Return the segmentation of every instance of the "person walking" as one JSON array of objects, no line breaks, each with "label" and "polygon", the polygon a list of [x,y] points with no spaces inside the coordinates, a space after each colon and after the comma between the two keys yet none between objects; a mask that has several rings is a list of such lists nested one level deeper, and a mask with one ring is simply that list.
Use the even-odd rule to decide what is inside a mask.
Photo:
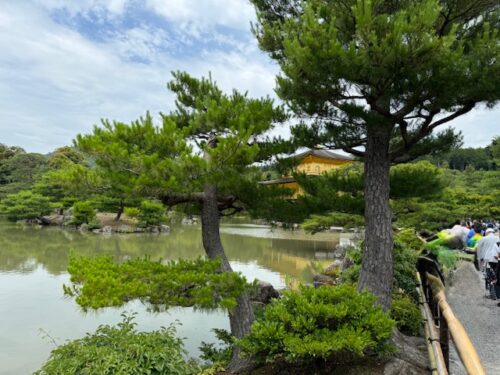
[{"label": "person walking", "polygon": [[495,300],[497,299],[495,284],[497,284],[497,274],[499,251],[499,246],[500,238],[496,236],[492,228],[488,228],[485,233],[485,237],[479,240],[477,244],[477,257],[480,267],[485,273],[485,285],[490,294],[490,297]]}]

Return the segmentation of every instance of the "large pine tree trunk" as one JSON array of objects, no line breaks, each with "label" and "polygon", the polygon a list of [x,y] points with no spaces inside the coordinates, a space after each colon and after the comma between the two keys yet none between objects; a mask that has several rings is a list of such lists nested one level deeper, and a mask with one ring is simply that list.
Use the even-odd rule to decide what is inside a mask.
[{"label": "large pine tree trunk", "polygon": [[365,244],[358,289],[362,290],[366,289],[377,296],[379,304],[386,310],[390,309],[393,281],[393,243],[391,217],[391,211],[389,205],[389,171],[390,167],[389,152],[389,147],[391,128],[380,125],[368,126],[367,136],[368,134],[364,167],[365,175],[365,186],[364,190],[365,198]]},{"label": "large pine tree trunk", "polygon": [[[221,267],[224,272],[232,272],[232,269],[224,251],[220,236],[220,218],[217,197],[217,190],[215,185],[207,183],[204,189],[204,197],[202,205],[202,215],[201,219],[202,227],[202,237],[203,245],[207,255],[211,259],[221,258],[222,263]],[[246,292],[237,298],[237,306],[229,315],[231,332],[234,337],[241,338],[249,332],[251,325],[254,320],[254,314],[250,299],[250,293]],[[251,358],[241,358],[239,348],[235,346],[232,359],[227,369],[228,373],[238,373],[253,366],[253,362]]]}]

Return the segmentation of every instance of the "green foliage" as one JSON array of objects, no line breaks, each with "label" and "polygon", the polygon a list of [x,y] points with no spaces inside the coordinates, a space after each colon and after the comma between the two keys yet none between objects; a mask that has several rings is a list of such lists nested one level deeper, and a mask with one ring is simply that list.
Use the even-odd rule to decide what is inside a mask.
[{"label": "green foliage", "polygon": [[[378,226],[388,233],[391,225],[383,192],[390,191],[386,175],[391,164],[408,162],[435,150],[448,150],[456,146],[459,137],[449,130],[436,133],[436,128],[465,114],[481,103],[493,107],[500,99],[500,51],[498,22],[500,13],[496,1],[474,2],[450,0],[380,1],[361,0],[335,1],[316,0],[300,1],[252,0],[257,12],[257,22],[254,31],[260,46],[280,65],[281,73],[277,78],[277,94],[302,121],[292,129],[292,143],[296,146],[338,148],[369,161],[365,165],[372,172],[365,176],[365,191],[373,191],[380,201],[376,204],[370,203],[370,214],[376,215],[380,222],[368,221],[366,250],[378,266],[369,270],[366,287],[375,291],[381,291],[375,285],[379,276],[390,276],[390,264],[382,264],[392,249],[390,238],[376,245]],[[388,302],[391,298],[388,285],[381,299]]]},{"label": "green foliage", "polygon": [[6,216],[9,221],[16,221],[25,219],[30,220],[39,218],[50,213],[51,211],[51,206],[48,198],[42,196],[42,195],[34,193],[30,191],[22,191],[18,193],[9,195],[0,202],[0,214]]},{"label": "green foliage", "polygon": [[[25,153],[24,150],[15,147],[7,148],[3,144],[0,148],[0,196],[12,193],[16,193],[22,190],[29,190],[40,174],[46,170],[46,157],[40,154],[32,153]],[[2,146],[4,150],[2,153]]]},{"label": "green foliage", "polygon": [[141,203],[140,208],[139,219],[142,225],[146,226],[155,225],[159,225],[165,221],[165,208],[163,204],[157,201],[146,200]]},{"label": "green foliage", "polygon": [[413,299],[405,295],[396,295],[393,299],[390,312],[390,316],[396,322],[396,326],[403,334],[414,336],[419,336],[421,324],[421,318],[422,320],[420,309]]},{"label": "green foliage", "polygon": [[488,147],[476,148],[455,148],[448,152],[427,158],[435,164],[448,167],[453,170],[465,171],[466,169],[471,168],[478,170],[497,170],[500,160],[496,154],[496,137]]},{"label": "green foliage", "polygon": [[79,164],[85,164],[84,155],[78,151],[73,148],[66,146],[56,149],[50,156],[47,162],[49,167],[52,169],[60,169],[64,168],[68,165]]},{"label": "green foliage", "polygon": [[494,161],[497,165],[497,166],[500,165],[500,136],[496,136],[492,141],[491,145],[490,146],[490,151]]},{"label": "green foliage", "polygon": [[[417,302],[415,270],[417,259],[420,253],[421,248],[413,238],[416,235],[411,236],[410,230],[403,232],[401,236],[395,235],[393,253],[393,268],[394,272],[393,279],[393,287],[396,292],[401,291],[405,294],[412,297]],[[363,242],[361,244],[348,250],[347,255],[353,263],[352,267],[346,269],[341,275],[341,279],[347,283],[357,283],[362,261],[362,252]]]},{"label": "green foliage", "polygon": [[452,270],[456,268],[456,265],[459,259],[458,252],[451,250],[445,246],[447,242],[447,238],[439,238],[426,244],[426,250],[436,258],[438,262],[442,267],[445,274],[447,274]]},{"label": "green foliage", "polygon": [[445,271],[445,272],[449,272],[451,270],[455,269],[458,261],[458,257],[456,252],[455,251],[445,250],[440,250],[438,253],[438,261],[443,267]]},{"label": "green foliage", "polygon": [[140,375],[152,374],[175,375],[188,375],[198,373],[199,367],[192,361],[187,362],[183,357],[187,354],[183,347],[182,340],[175,337],[176,331],[175,326],[163,327],[159,331],[145,332],[138,332],[132,315],[122,314],[124,320],[116,326],[100,325],[94,334],[88,333],[84,338],[73,340],[53,350],[48,361],[34,375],[98,374],[103,375],[121,374]]},{"label": "green foliage", "polygon": [[236,306],[236,298],[249,287],[244,278],[237,273],[231,272],[220,272],[220,261],[205,260],[200,258],[194,261],[188,260],[170,261],[165,264],[144,259],[133,259],[120,264],[113,262],[111,257],[90,258],[80,257],[71,257],[68,268],[71,278],[71,285],[64,287],[65,293],[76,298],[76,302],[85,310],[113,306],[121,306],[132,299],[138,299],[155,310],[161,310],[173,306],[194,306],[201,309],[215,309],[220,308],[231,310]]},{"label": "green foliage", "polygon": [[125,207],[124,211],[125,215],[131,218],[136,218],[140,216],[141,211],[139,208],[135,207]]},{"label": "green foliage", "polygon": [[471,110],[476,103],[483,102],[493,106],[500,97],[497,60],[499,55],[498,36],[498,9],[495,2],[477,3],[450,0],[388,1],[368,1],[326,2],[322,0],[298,1],[252,0],[257,10],[258,22],[254,29],[260,45],[280,65],[282,73],[277,80],[277,93],[299,116],[310,116],[314,119],[311,124],[298,126],[294,131],[298,144],[318,145],[345,149],[358,155],[363,153],[352,148],[367,144],[367,124],[378,126],[388,125],[392,129],[390,150],[391,160],[406,161],[438,149],[445,150],[456,144],[456,138],[449,130],[432,137],[432,129]]},{"label": "green foliage", "polygon": [[91,201],[93,206],[100,212],[116,212],[121,207],[122,199],[115,197],[103,194],[97,194],[92,196]]},{"label": "green foliage", "polygon": [[392,208],[397,218],[397,225],[402,226],[411,226],[418,230],[425,229],[435,231],[449,227],[458,220],[479,219],[491,219],[497,217],[499,213],[500,197],[500,171],[481,171],[467,170],[463,172],[457,171],[444,170],[444,177],[448,186],[441,194],[423,199],[416,198],[396,200],[392,201]]},{"label": "green foliage", "polygon": [[[354,163],[348,166],[336,169],[324,175],[313,178],[309,178],[305,176],[297,176],[297,180],[307,194],[299,198],[292,209],[297,208],[310,215],[303,224],[304,229],[313,233],[327,229],[332,226],[355,227],[364,227],[364,200],[363,196],[364,174],[360,163]],[[444,171],[427,161],[397,165],[392,167],[390,171],[390,197],[398,215],[397,225],[403,225],[414,221],[406,219],[405,215],[410,212],[401,208],[417,199],[429,201],[433,199],[440,199],[446,181]]]},{"label": "green foliage", "polygon": [[416,197],[421,198],[427,198],[442,192],[445,184],[444,175],[444,171],[427,161],[419,161],[414,163],[402,164],[391,167],[390,176],[390,195],[392,199],[396,199]]},{"label": "green foliage", "polygon": [[343,285],[334,287],[322,287],[318,288],[302,287],[299,292],[285,291],[281,299],[276,299],[267,306],[262,317],[254,323],[248,336],[238,342],[244,352],[255,355],[263,361],[271,362],[283,359],[291,363],[313,362],[317,359],[327,359],[338,363],[347,362],[364,357],[368,353],[384,354],[388,351],[387,341],[390,337],[394,322],[375,303],[375,297],[367,292],[358,293],[353,286]]},{"label": "green foliage", "polygon": [[5,187],[3,186],[10,183],[10,168],[9,164],[11,159],[15,156],[26,152],[23,149],[18,147],[10,147],[0,143],[0,187]]},{"label": "green foliage", "polygon": [[364,226],[364,217],[360,215],[342,213],[338,212],[333,212],[326,215],[313,215],[300,226],[306,231],[313,233],[313,234],[321,231],[328,230],[332,226],[337,226],[345,228],[358,228]]},{"label": "green foliage", "polygon": [[[234,90],[230,95],[222,92],[211,78],[196,79],[183,72],[176,72],[168,87],[176,96],[176,111],[163,115],[159,126],[154,123],[149,113],[143,118],[128,124],[103,120],[102,126],[94,128],[93,134],[77,136],[75,143],[78,148],[94,158],[97,168],[110,184],[113,190],[120,191],[127,196],[159,199],[168,204],[187,203],[198,204],[200,200],[188,194],[201,192],[206,182],[215,183],[220,194],[234,195],[250,182],[255,185],[258,179],[253,164],[259,156],[259,142],[264,138],[263,133],[271,129],[275,123],[286,118],[281,108],[275,108],[270,98],[253,99]],[[177,199],[180,193],[187,198],[181,200]],[[208,138],[213,138],[213,142],[207,143]],[[193,148],[193,143],[199,147]]]},{"label": "green foliage", "polygon": [[73,206],[72,217],[71,224],[75,225],[88,224],[94,220],[96,216],[96,211],[92,203],[87,201],[76,202]]},{"label": "green foliage", "polygon": [[399,231],[395,233],[395,240],[403,246],[416,252],[419,252],[423,250],[425,245],[424,241],[417,236],[415,229],[411,228],[404,228]]},{"label": "green foliage", "polygon": [[211,364],[216,364],[224,366],[228,364],[233,354],[234,336],[230,335],[232,334],[226,330],[222,329],[214,329],[212,330],[222,345],[217,345],[213,343],[207,343],[202,341],[200,348],[201,353],[200,357],[204,360]]}]

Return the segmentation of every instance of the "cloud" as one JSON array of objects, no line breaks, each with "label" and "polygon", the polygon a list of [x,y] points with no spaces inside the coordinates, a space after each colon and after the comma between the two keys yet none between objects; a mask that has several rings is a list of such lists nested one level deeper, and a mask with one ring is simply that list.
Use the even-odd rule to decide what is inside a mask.
[{"label": "cloud", "polygon": [[100,14],[107,17],[114,16],[118,16],[124,13],[127,4],[131,1],[127,0],[53,0],[36,0],[33,2],[49,11],[59,10],[63,10],[67,11],[69,15],[74,16],[78,14],[88,14],[92,13],[96,14]]},{"label": "cloud", "polygon": [[[173,108],[173,96],[165,89],[172,70],[184,70],[197,77],[205,76],[210,72],[223,90],[237,89],[248,92],[250,96],[274,96],[275,76],[280,70],[259,48],[249,29],[249,24],[255,17],[253,9],[246,0],[173,0],[167,1],[149,0],[145,2],[134,0],[33,0],[3,2],[0,11],[0,132],[0,142],[23,147],[31,151],[48,152],[57,147],[70,143],[76,134],[88,132],[102,117],[127,122],[137,118],[149,110],[154,114],[168,111]],[[482,146],[487,144],[498,131],[499,110],[487,111],[479,109],[451,124],[464,131],[466,146]]]},{"label": "cloud", "polygon": [[185,0],[172,0],[168,1],[162,0],[147,0],[146,5],[157,13],[161,15],[171,22],[182,25],[182,27],[190,27],[196,30],[200,30],[207,29],[219,26],[245,31],[249,31],[250,21],[255,19],[255,12],[249,1],[243,0],[205,0],[201,1]]},{"label": "cloud", "polygon": [[[51,1],[43,4],[14,2],[2,7],[0,14],[0,111],[0,142],[24,147],[30,151],[46,152],[65,144],[69,144],[76,134],[89,131],[102,118],[130,121],[142,115],[149,109],[152,113],[165,112],[173,108],[173,96],[165,89],[172,70],[185,70],[196,76],[207,75],[209,71],[224,90],[235,88],[260,96],[272,93],[276,70],[258,50],[255,44],[232,50],[227,48],[227,44],[236,43],[236,39],[227,38],[220,42],[218,47],[197,45],[198,54],[184,53],[185,44],[177,40],[167,25],[163,28],[149,24],[147,19],[139,20],[128,27],[116,27],[111,31],[107,30],[100,39],[93,39],[72,22],[58,23],[51,12],[71,6],[63,2]],[[69,10],[77,19],[79,12],[89,12],[93,9],[89,2]]]}]

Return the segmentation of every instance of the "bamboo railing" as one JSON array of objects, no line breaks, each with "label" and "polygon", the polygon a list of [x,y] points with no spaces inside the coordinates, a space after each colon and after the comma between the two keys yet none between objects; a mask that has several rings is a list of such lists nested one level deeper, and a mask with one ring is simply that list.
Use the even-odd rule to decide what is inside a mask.
[{"label": "bamboo railing", "polygon": [[[424,329],[432,375],[448,375],[449,368],[448,347],[449,333],[454,343],[459,356],[468,375],[486,375],[477,352],[463,326],[454,314],[446,299],[444,283],[438,265],[429,258],[421,257],[421,261],[418,266],[417,278],[418,282],[417,291],[419,298],[420,309],[424,324]],[[439,332],[436,326],[436,319],[439,323]]]}]

